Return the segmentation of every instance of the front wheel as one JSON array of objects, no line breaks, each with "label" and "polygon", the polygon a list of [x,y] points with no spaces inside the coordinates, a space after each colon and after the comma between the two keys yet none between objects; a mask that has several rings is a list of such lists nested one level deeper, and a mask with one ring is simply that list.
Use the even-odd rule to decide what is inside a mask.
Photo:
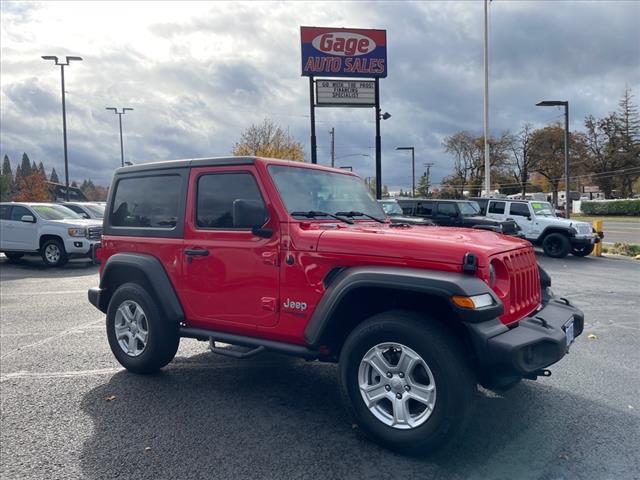
[{"label": "front wheel", "polygon": [[54,238],[44,242],[41,248],[41,254],[43,261],[47,267],[62,267],[67,263],[68,257],[64,245],[61,240]]},{"label": "front wheel", "polygon": [[550,257],[555,258],[563,258],[567,256],[571,249],[570,242],[566,235],[559,233],[551,233],[544,238],[542,245],[545,254]]},{"label": "front wheel", "polygon": [[578,247],[572,247],[571,253],[575,256],[583,257],[588,255],[591,254],[594,249],[594,244]]},{"label": "front wheel", "polygon": [[342,350],[339,363],[340,383],[343,399],[362,431],[387,448],[409,453],[422,453],[446,445],[463,431],[471,416],[476,388],[476,381],[467,363],[458,340],[433,320],[407,311],[390,311],[373,316],[355,329],[349,336]]}]

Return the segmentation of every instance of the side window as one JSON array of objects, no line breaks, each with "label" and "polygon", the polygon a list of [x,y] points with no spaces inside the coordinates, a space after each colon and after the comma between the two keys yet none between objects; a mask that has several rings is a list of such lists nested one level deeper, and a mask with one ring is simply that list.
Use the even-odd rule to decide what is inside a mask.
[{"label": "side window", "polygon": [[489,204],[489,208],[488,213],[499,214],[504,214],[505,210],[505,202],[490,202]]},{"label": "side window", "polygon": [[88,214],[80,207],[76,205],[67,205],[65,204],[64,206],[69,209],[80,215],[84,218],[90,218]]},{"label": "side window", "polygon": [[439,215],[445,215],[450,217],[452,216],[456,216],[457,212],[456,205],[453,203],[438,203],[437,207],[437,211]]},{"label": "side window", "polygon": [[223,173],[219,174],[205,174],[198,179],[197,196],[196,225],[202,228],[233,229],[249,229],[255,226],[263,226],[267,219],[267,213],[265,205],[254,177],[248,173]]},{"label": "side window", "polygon": [[10,205],[0,205],[0,220],[9,220],[10,218]]},{"label": "side window", "polygon": [[434,203],[432,202],[421,202],[423,203],[417,205],[416,212],[419,215],[431,216],[433,212],[433,207]]},{"label": "side window", "polygon": [[126,227],[171,229],[176,226],[180,201],[180,192],[181,188],[179,175],[164,175],[158,176],[124,178],[118,181],[110,216],[111,225],[118,227]]},{"label": "side window", "polygon": [[11,215],[10,220],[15,221],[21,221],[22,216],[27,215],[35,216],[33,214],[33,213],[26,208],[21,206],[14,206],[11,212]]},{"label": "side window", "polygon": [[510,215],[526,217],[530,216],[529,208],[527,204],[521,203],[511,203],[510,206]]}]

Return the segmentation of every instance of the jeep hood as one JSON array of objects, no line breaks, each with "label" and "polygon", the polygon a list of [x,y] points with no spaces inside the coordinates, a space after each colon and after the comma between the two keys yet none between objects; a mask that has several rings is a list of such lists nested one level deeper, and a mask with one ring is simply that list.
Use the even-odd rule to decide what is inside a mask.
[{"label": "jeep hood", "polygon": [[340,225],[333,229],[324,231],[320,236],[317,247],[318,252],[342,254],[364,255],[411,260],[461,264],[466,253],[471,252],[477,255],[480,267],[494,254],[530,246],[526,241],[484,230],[447,227],[404,226],[400,227],[391,227],[387,224],[381,225],[359,223],[355,225],[347,226]]}]

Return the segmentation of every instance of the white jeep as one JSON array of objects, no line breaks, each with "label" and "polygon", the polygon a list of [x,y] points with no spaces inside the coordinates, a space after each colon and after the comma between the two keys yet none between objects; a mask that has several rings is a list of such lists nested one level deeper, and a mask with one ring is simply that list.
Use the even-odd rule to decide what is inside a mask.
[{"label": "white jeep", "polygon": [[602,236],[597,233],[589,223],[557,217],[551,203],[544,201],[534,201],[499,199],[483,199],[487,202],[481,206],[484,210],[487,217],[503,220],[513,219],[518,225],[525,238],[535,245],[541,245],[547,257],[562,258],[571,253],[576,256],[586,256],[592,252],[595,244],[601,241]]},{"label": "white jeep", "polygon": [[26,254],[40,254],[46,266],[63,266],[71,257],[93,257],[95,246],[100,240],[102,232],[102,221],[85,219],[69,209],[60,205],[51,203],[0,203],[0,250],[11,261],[17,260]]}]

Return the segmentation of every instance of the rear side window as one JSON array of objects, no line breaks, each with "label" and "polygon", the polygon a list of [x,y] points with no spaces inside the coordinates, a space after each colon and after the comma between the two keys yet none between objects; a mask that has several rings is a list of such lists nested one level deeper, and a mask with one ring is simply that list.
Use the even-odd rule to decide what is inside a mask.
[{"label": "rear side window", "polygon": [[267,221],[266,208],[254,177],[248,173],[222,173],[220,174],[208,174],[201,176],[198,180],[196,222],[197,226],[201,228],[234,229],[247,229],[257,226],[261,226]]},{"label": "rear side window", "polygon": [[489,213],[498,214],[504,214],[505,210],[505,202],[490,202],[489,207]]},{"label": "rear side window", "polygon": [[527,204],[517,203],[513,203],[511,204],[510,205],[510,215],[527,217],[531,215],[530,214],[529,209]]},{"label": "rear side window", "polygon": [[111,225],[117,227],[168,229],[175,228],[177,221],[181,187],[179,175],[164,175],[156,176],[125,178],[118,181],[110,215]]},{"label": "rear side window", "polygon": [[438,214],[449,216],[455,216],[457,212],[456,205],[452,203],[438,203],[437,210]]},{"label": "rear side window", "polygon": [[423,202],[416,207],[416,214],[421,215],[427,216],[431,216],[433,212],[433,207],[434,203],[432,202]]},{"label": "rear side window", "polygon": [[0,205],[0,220],[9,220],[9,214],[10,206],[8,205]]},{"label": "rear side window", "polygon": [[16,221],[20,221],[22,217],[22,216],[29,215],[33,216],[32,212],[27,209],[27,208],[20,206],[14,206],[12,210],[10,220]]}]

